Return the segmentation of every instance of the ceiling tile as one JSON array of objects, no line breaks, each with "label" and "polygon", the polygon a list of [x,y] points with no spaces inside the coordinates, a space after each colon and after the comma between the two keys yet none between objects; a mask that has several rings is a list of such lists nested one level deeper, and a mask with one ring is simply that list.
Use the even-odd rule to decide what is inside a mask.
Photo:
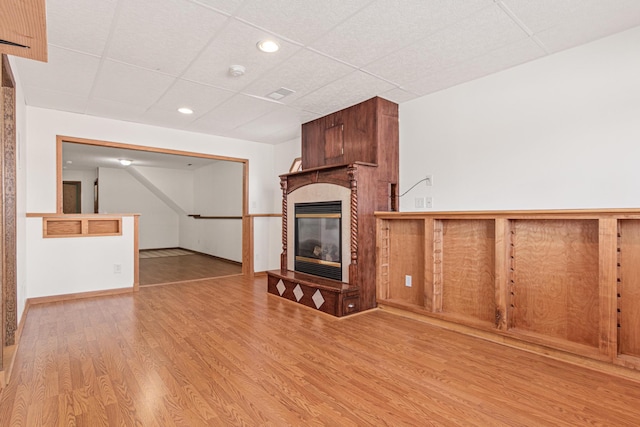
[{"label": "ceiling tile", "polygon": [[596,16],[584,16],[572,18],[571,20],[543,31],[536,35],[547,48],[551,52],[556,52],[582,44],[623,31],[630,28],[640,25],[640,1],[635,1],[632,5],[626,8],[610,8]]},{"label": "ceiling tile", "polygon": [[127,121],[138,121],[139,117],[144,113],[145,108],[137,105],[127,104],[111,100],[96,98],[92,98],[89,102],[86,109],[86,114],[102,117]]},{"label": "ceiling tile", "polygon": [[525,39],[464,62],[456,64],[443,70],[436,70],[429,72],[420,79],[403,85],[404,89],[421,96],[494,73],[527,62],[545,55],[545,51],[531,39]]},{"label": "ceiling tile", "polygon": [[49,46],[49,62],[43,62],[15,57],[18,72],[21,79],[25,84],[33,87],[83,96],[88,96],[99,67],[100,59],[97,57],[51,46]]},{"label": "ceiling tile", "polygon": [[354,69],[338,61],[333,60],[317,53],[304,49],[265,74],[259,79],[245,88],[243,92],[263,97],[283,86],[296,92],[284,98],[280,102],[287,104],[304,95],[344,76],[354,71]]},{"label": "ceiling tile", "polygon": [[139,115],[139,119],[142,123],[166,127],[176,128],[180,129],[185,127],[198,118],[191,115],[185,115],[178,112],[174,109],[170,110],[164,108],[153,106],[145,111],[145,112]]},{"label": "ceiling tile", "polygon": [[[586,16],[592,16],[596,18],[616,4],[630,2],[627,0],[622,1],[584,0],[500,0],[504,5],[535,34],[539,32],[555,26],[564,23]],[[631,0],[636,3],[636,0]]]},{"label": "ceiling tile", "polygon": [[[261,77],[263,73],[276,66],[298,51],[301,47],[284,41],[280,41],[280,50],[273,54],[267,54],[259,51],[256,46],[258,41],[271,35],[263,30],[259,30],[232,18],[229,24],[214,40],[184,74],[184,78],[190,80],[229,89],[240,90],[253,81]],[[239,77],[231,77],[228,72],[230,65],[243,65],[246,69],[246,75]]]},{"label": "ceiling tile", "polygon": [[226,101],[212,111],[203,116],[189,125],[187,129],[198,131],[205,131],[214,127],[226,132],[253,120],[261,116],[279,108],[280,104],[263,100],[240,94]]},{"label": "ceiling tile", "polygon": [[238,7],[242,4],[244,0],[190,0],[195,3],[204,5],[211,8],[215,9],[224,13],[231,14],[238,9]]},{"label": "ceiling tile", "polygon": [[[102,0],[97,2],[90,0],[47,0],[47,35],[49,44],[96,55],[102,54],[106,45],[117,4],[117,0]],[[73,23],[69,22],[69,17],[73,17]]]},{"label": "ceiling tile", "polygon": [[385,92],[382,92],[379,96],[390,101],[400,104],[407,101],[417,98],[419,95],[399,88],[395,88]]},{"label": "ceiling tile", "polygon": [[348,1],[340,0],[308,1],[273,0],[269,1],[259,0],[250,0],[238,11],[237,16],[260,27],[265,28],[287,38],[304,44],[308,44],[372,1],[373,0],[352,0]]},{"label": "ceiling tile", "polygon": [[173,75],[179,75],[194,59],[212,37],[227,21],[227,17],[208,8],[185,0],[128,0],[121,3],[121,10],[113,31],[113,35],[107,51],[108,58]]},{"label": "ceiling tile", "polygon": [[254,120],[246,123],[234,130],[242,134],[250,134],[254,136],[250,140],[255,140],[261,135],[268,136],[296,126],[300,127],[301,121],[299,110],[283,106],[279,106],[272,111]]},{"label": "ceiling tile", "polygon": [[322,114],[327,114],[347,107],[373,97],[380,93],[393,89],[394,85],[370,75],[360,71],[355,71],[350,74],[315,91],[304,97],[298,99],[291,104],[302,109]]},{"label": "ceiling tile", "polygon": [[146,108],[153,104],[164,94],[174,81],[175,79],[169,76],[129,65],[111,61],[105,61],[102,66],[96,80],[93,96],[103,99],[136,106]]},{"label": "ceiling tile", "polygon": [[459,22],[419,42],[418,46],[422,47],[444,67],[465,61],[518,41],[530,36],[521,28],[499,7],[486,8]]},{"label": "ceiling tile", "polygon": [[23,86],[27,105],[31,106],[58,110],[79,113],[84,113],[88,101],[88,97],[82,96],[45,89],[28,86]]},{"label": "ceiling tile", "polygon": [[340,24],[333,30],[312,43],[311,47],[341,60],[359,67],[370,63],[431,34],[469,15],[483,7],[495,6],[492,0],[467,0],[463,2],[453,2],[445,0],[387,0],[374,3]]},{"label": "ceiling tile", "polygon": [[208,112],[226,100],[232,97],[235,93],[214,87],[184,80],[178,79],[168,91],[155,103],[153,107],[168,111],[174,112],[181,107],[187,107],[193,110],[192,120]]}]

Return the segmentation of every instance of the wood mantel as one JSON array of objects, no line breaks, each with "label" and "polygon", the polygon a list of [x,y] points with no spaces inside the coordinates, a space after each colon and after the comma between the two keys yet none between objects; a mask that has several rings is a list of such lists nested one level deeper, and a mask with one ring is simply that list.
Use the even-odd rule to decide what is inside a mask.
[{"label": "wood mantel", "polygon": [[[640,369],[640,209],[594,209],[590,210],[569,210],[377,213],[377,301],[381,306],[400,309],[432,319],[470,327],[497,341],[513,340],[542,348],[555,349],[588,358]],[[406,286],[407,276],[411,276],[411,287]]]}]

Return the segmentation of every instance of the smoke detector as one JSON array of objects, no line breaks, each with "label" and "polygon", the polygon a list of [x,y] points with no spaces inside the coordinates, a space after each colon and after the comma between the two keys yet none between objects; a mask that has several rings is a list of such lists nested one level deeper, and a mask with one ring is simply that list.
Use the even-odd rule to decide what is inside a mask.
[{"label": "smoke detector", "polygon": [[233,77],[239,77],[244,75],[246,71],[245,67],[241,65],[231,65],[229,68],[229,75]]}]

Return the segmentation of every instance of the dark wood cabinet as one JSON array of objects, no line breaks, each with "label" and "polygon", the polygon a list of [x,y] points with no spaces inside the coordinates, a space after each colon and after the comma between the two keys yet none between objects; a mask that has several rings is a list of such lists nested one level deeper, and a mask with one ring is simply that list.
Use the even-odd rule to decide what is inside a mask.
[{"label": "dark wood cabinet", "polygon": [[[376,281],[375,256],[375,211],[392,211],[397,205],[396,190],[398,181],[398,106],[394,103],[377,97],[302,125],[302,171],[280,176],[283,193],[283,252],[281,256],[281,270],[268,272],[268,292],[333,315],[341,316],[376,307],[375,285]],[[350,242],[343,242],[343,251],[350,252],[349,277],[348,283],[292,272],[287,257],[288,250],[293,250],[289,233],[294,234],[294,229],[287,230],[287,214],[293,214],[293,206],[289,206],[289,196],[296,190],[316,184],[333,184],[350,190],[350,200],[344,208],[350,217]]]}]

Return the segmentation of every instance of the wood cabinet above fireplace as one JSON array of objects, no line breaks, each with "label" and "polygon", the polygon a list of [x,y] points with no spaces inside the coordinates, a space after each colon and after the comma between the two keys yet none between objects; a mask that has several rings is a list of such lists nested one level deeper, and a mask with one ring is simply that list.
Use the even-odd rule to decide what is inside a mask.
[{"label": "wood cabinet above fireplace", "polygon": [[381,181],[385,181],[389,184],[397,184],[399,156],[398,151],[398,105],[390,101],[376,97],[366,101],[309,122],[302,125],[302,166],[303,170],[326,166],[360,162],[378,165],[378,176]]}]

